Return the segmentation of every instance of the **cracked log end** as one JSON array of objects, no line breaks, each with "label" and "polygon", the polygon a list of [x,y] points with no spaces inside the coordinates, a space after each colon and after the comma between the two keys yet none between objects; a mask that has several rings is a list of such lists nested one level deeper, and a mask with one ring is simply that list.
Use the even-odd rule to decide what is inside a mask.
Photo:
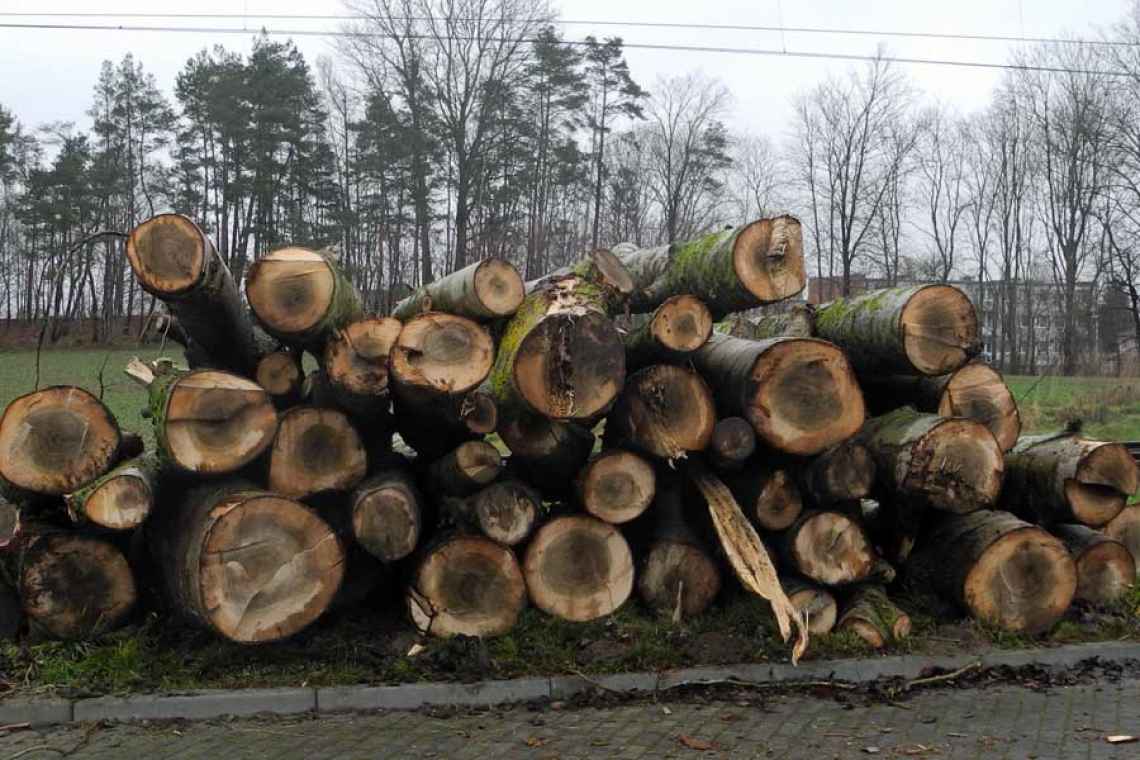
[{"label": "cracked log end", "polygon": [[919,290],[907,301],[900,312],[898,324],[906,357],[917,372],[926,375],[941,375],[958,369],[977,353],[979,338],[977,316],[973,305],[965,294],[955,287],[944,285],[932,285]]},{"label": "cracked log end", "polygon": [[566,620],[582,622],[592,620],[612,613],[626,601],[633,589],[634,573],[632,555],[625,539],[615,527],[594,518],[580,515],[556,518],[542,526],[527,549],[524,562],[524,572],[532,604],[545,612]]},{"label": "cracked log end", "polygon": [[607,422],[607,438],[619,442],[625,442],[652,455],[666,459],[674,459],[685,456],[687,452],[704,450],[709,444],[717,419],[711,391],[699,374],[683,367],[662,364],[647,367],[630,376]]},{"label": "cracked log end", "polygon": [[250,306],[260,322],[273,332],[280,335],[302,335],[317,326],[327,314],[333,301],[336,278],[329,264],[319,253],[303,248],[291,247],[274,251],[251,265],[246,280],[246,291]]},{"label": "cracked log end", "polygon": [[323,491],[347,491],[357,485],[365,476],[367,469],[367,456],[359,435],[345,414],[333,409],[310,407],[295,407],[282,415],[270,456],[268,482],[270,489],[293,498],[303,498]]},{"label": "cracked log end", "polygon": [[835,596],[826,589],[796,576],[781,576],[780,583],[793,607],[806,619],[809,633],[820,635],[830,633],[836,624],[838,613],[838,606]]},{"label": "cracked log end", "polygon": [[911,452],[907,481],[933,508],[958,513],[965,513],[992,506],[996,502],[1002,487],[1005,465],[1002,451],[991,433],[981,423],[956,418],[943,421],[932,428]]},{"label": "cracked log end", "polygon": [[192,220],[177,214],[162,214],[144,221],[131,231],[125,252],[137,279],[144,289],[159,296],[175,296],[191,289],[200,282],[211,248],[205,234]]},{"label": "cracked log end", "polygon": [[762,303],[771,303],[786,299],[802,291],[806,283],[806,275],[804,270],[801,226],[799,221],[793,217],[785,215],[769,219],[761,219],[750,224],[738,235],[733,252],[733,265],[739,279],[746,289]]},{"label": "cracked log end", "polygon": [[1082,523],[1094,526],[1104,525],[1118,514],[1124,507],[1128,499],[1140,486],[1140,477],[1135,460],[1121,443],[1087,442],[1088,450],[1080,459],[1074,477],[1066,480],[1064,486],[1065,497],[1070,505],[1074,516]]},{"label": "cracked log end", "polygon": [[877,557],[864,530],[859,523],[842,513],[829,511],[805,512],[784,534],[784,553],[791,568],[804,578],[829,586],[840,585],[857,582],[868,578],[876,567]]},{"label": "cracked log end", "polygon": [[325,347],[323,367],[330,384],[334,389],[357,398],[376,399],[379,406],[387,397],[389,376],[389,355],[399,338],[403,325],[396,319],[389,317],[360,319],[335,332]]},{"label": "cracked log end", "polygon": [[495,360],[494,343],[488,331],[473,320],[440,312],[427,312],[412,319],[405,324],[391,352],[390,367],[394,380],[401,388],[438,393],[459,394],[476,388],[488,375]]},{"label": "cracked log end", "polygon": [[174,464],[186,471],[203,474],[222,474],[236,471],[260,455],[272,442],[278,426],[277,414],[265,390],[250,380],[221,371],[203,370],[190,373],[174,381],[169,391],[162,417],[164,448]]},{"label": "cracked log end", "polygon": [[640,455],[620,449],[612,449],[596,456],[583,469],[576,482],[579,500],[587,512],[604,521],[613,524],[625,523],[637,517],[645,511],[653,500],[656,488],[656,477],[652,466]]}]

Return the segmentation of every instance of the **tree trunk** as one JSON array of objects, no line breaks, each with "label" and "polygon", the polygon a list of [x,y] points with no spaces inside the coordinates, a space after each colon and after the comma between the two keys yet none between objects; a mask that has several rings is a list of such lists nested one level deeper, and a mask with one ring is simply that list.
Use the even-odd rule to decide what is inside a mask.
[{"label": "tree trunk", "polygon": [[610,449],[593,457],[581,471],[575,481],[576,492],[578,500],[586,512],[606,522],[613,524],[627,523],[642,514],[652,503],[656,490],[656,478],[652,465],[638,454],[621,449]]},{"label": "tree trunk", "polygon": [[1124,544],[1135,560],[1137,576],[1140,577],[1140,505],[1131,505],[1126,507],[1114,518],[1106,524],[1103,531],[1106,537]]},{"label": "tree trunk", "polygon": [[750,423],[742,417],[727,417],[718,421],[714,427],[707,451],[711,463],[722,472],[732,472],[743,468],[756,450],[756,434]]},{"label": "tree trunk", "polygon": [[850,299],[842,298],[816,308],[815,324],[818,337],[831,341],[844,350],[861,376],[874,376],[893,373],[908,374],[941,375],[957,370],[981,349],[976,312],[967,296],[956,288],[946,285],[920,285],[911,287],[873,291]]},{"label": "tree trunk", "polygon": [[248,643],[276,641],[294,635],[317,619],[335,598],[343,579],[345,554],[335,532],[316,512],[296,501],[257,489],[251,484],[235,481],[203,485],[184,494],[177,504],[160,504],[148,524],[152,553],[162,570],[169,606],[193,622],[235,642]]},{"label": "tree trunk", "polygon": [[252,325],[230,271],[204,232],[188,218],[175,214],[161,214],[145,221],[131,231],[126,252],[137,281],[145,291],[163,301],[192,342],[215,368],[228,370],[253,377],[259,356]]},{"label": "tree trunk", "polygon": [[711,315],[705,305],[693,296],[683,294],[668,298],[654,310],[651,316],[624,336],[627,372],[653,364],[685,361],[691,353],[701,347],[710,337],[713,325]]},{"label": "tree trunk", "polygon": [[286,344],[304,348],[318,353],[335,331],[362,317],[363,313],[359,295],[348,277],[330,254],[294,247],[277,250],[252,264],[246,277],[245,290],[251,309],[266,331]]},{"label": "tree trunk", "polygon": [[157,456],[152,453],[122,462],[108,472],[81,488],[65,496],[68,513],[73,521],[80,524],[88,523],[111,530],[129,530],[140,526],[152,510],[160,468]]},{"label": "tree trunk", "polygon": [[629,376],[623,390],[606,421],[605,439],[610,446],[627,444],[654,456],[670,460],[685,456],[688,452],[704,450],[708,446],[716,421],[716,412],[709,387],[699,375],[686,368],[672,365],[651,365]]},{"label": "tree trunk", "polygon": [[254,376],[255,380],[270,396],[275,406],[281,410],[300,402],[305,378],[303,369],[301,352],[287,349],[283,349],[265,354],[259,359]]},{"label": "tree trunk", "polygon": [[392,316],[401,321],[407,321],[427,311],[443,312],[479,321],[487,321],[511,316],[517,311],[525,295],[525,286],[516,268],[508,262],[500,259],[490,258],[475,263],[422,287],[394,306]]},{"label": "tree trunk", "polygon": [[1123,445],[1086,439],[1077,434],[1062,433],[1051,435],[1022,437],[1006,458],[1007,482],[1003,494],[1003,507],[1041,524],[1077,522],[1095,527],[1103,526],[1117,516],[1140,485],[1140,475],[1136,463]]},{"label": "tree trunk", "polygon": [[827,586],[845,585],[864,581],[880,570],[881,566],[865,531],[858,521],[843,513],[832,511],[806,511],[781,535],[781,553],[788,567],[800,576]]},{"label": "tree trunk", "polygon": [[446,496],[464,497],[472,495],[495,480],[502,469],[502,458],[498,450],[490,443],[481,440],[467,441],[447,454],[431,463],[427,469],[427,483],[433,491]]},{"label": "tree trunk", "polygon": [[1107,605],[1117,600],[1131,589],[1136,580],[1136,569],[1134,557],[1125,545],[1083,525],[1057,525],[1052,528],[1052,532],[1065,543],[1076,564],[1077,584],[1074,599],[1096,605]]},{"label": "tree trunk", "polygon": [[756,461],[743,470],[726,475],[724,480],[745,512],[759,528],[768,531],[778,531],[785,530],[794,523],[804,509],[801,494],[791,471]]},{"label": "tree trunk", "polygon": [[353,414],[367,416],[386,412],[390,403],[389,390],[389,358],[403,327],[398,320],[383,317],[359,319],[334,332],[324,347],[322,367],[329,391],[336,405]]},{"label": "tree trunk", "polygon": [[918,411],[937,414],[943,417],[964,417],[984,424],[993,434],[1002,450],[1009,451],[1017,441],[1021,427],[1020,415],[1015,400],[999,372],[980,362],[972,362],[951,373],[937,376],[887,375],[861,377],[861,382],[869,409],[874,414],[884,414],[904,404],[914,406]]},{"label": "tree trunk", "polygon": [[366,450],[356,429],[343,413],[332,409],[302,406],[293,408],[282,415],[269,457],[267,482],[270,489],[290,498],[301,499],[326,491],[346,492],[351,490],[366,476],[368,460]]},{"label": "tree trunk", "polygon": [[932,588],[953,600],[975,618],[1009,631],[1033,634],[1047,630],[1060,618],[1071,602],[1077,586],[1076,566],[1063,543],[1040,528],[1021,521],[1005,511],[978,511],[968,514],[946,514],[922,536],[922,543],[905,566],[909,583],[918,588]]},{"label": "tree trunk", "polygon": [[671,296],[689,294],[703,301],[714,315],[719,316],[786,299],[800,292],[806,281],[803,264],[802,237],[799,221],[789,215],[769,219],[762,219],[732,230],[714,233],[697,240],[619,254],[620,259],[632,276],[635,287],[629,307],[636,312],[651,312]]},{"label": "tree trunk", "polygon": [[992,434],[980,423],[958,418],[951,419],[921,414],[908,406],[883,416],[870,419],[858,435],[858,441],[870,451],[875,460],[881,486],[894,500],[962,514],[992,506],[1001,492],[1004,466],[1002,453]]},{"label": "tree trunk", "polygon": [[531,601],[538,609],[561,619],[578,622],[593,620],[616,611],[628,598],[633,589],[634,575],[633,558],[626,540],[614,526],[590,516],[572,515],[555,518],[541,526],[527,548],[523,565],[527,588]]},{"label": "tree trunk", "polygon": [[713,389],[718,409],[722,416],[742,416],[752,424],[759,437],[773,448],[796,455],[816,454],[854,434],[864,422],[865,413],[862,395],[849,364],[841,351],[828,343],[813,339],[783,338],[755,341],[714,334],[704,346],[693,354],[693,364]]},{"label": "tree trunk", "polygon": [[780,576],[780,583],[796,611],[802,615],[811,634],[822,635],[829,633],[833,630],[838,616],[838,606],[834,595],[826,589],[798,576],[792,575]]},{"label": "tree trunk", "polygon": [[510,549],[481,536],[455,535],[441,540],[425,553],[419,562],[407,594],[407,604],[412,621],[421,632],[440,637],[461,635],[482,637],[500,635],[513,628],[526,602],[526,585],[517,560]]},{"label": "tree trunk", "polygon": [[469,532],[475,532],[505,546],[516,546],[528,539],[534,531],[542,510],[542,497],[531,487],[516,479],[505,479],[488,485],[466,499],[444,498],[444,502],[450,509],[455,520]]},{"label": "tree trunk", "polygon": [[393,467],[380,470],[363,482],[354,490],[350,499],[353,534],[358,544],[383,562],[392,563],[411,555],[418,545],[425,528],[423,499],[410,474],[404,468]]},{"label": "tree trunk", "polygon": [[403,327],[395,344],[392,348],[389,363],[393,384],[399,397],[428,400],[445,394],[459,395],[477,388],[488,376],[495,361],[495,346],[490,334],[484,327],[469,319],[440,312],[429,312],[410,319]]},{"label": "tree trunk", "polygon": [[869,496],[876,481],[877,471],[875,461],[869,449],[861,443],[849,439],[830,448],[816,456],[799,468],[799,482],[801,493],[816,507],[826,507],[838,503],[856,501]]},{"label": "tree trunk", "polygon": [[21,396],[7,405],[0,417],[0,483],[6,482],[22,491],[51,496],[61,495],[73,491],[105,473],[116,459],[122,438],[118,423],[104,404],[86,390],[71,386],[53,386]]},{"label": "tree trunk", "polygon": [[872,649],[880,649],[893,642],[899,641],[909,636],[911,629],[911,622],[909,616],[895,605],[888,597],[884,588],[877,585],[867,584],[855,587],[847,596],[842,613],[836,625],[836,631],[850,631],[867,643]]},{"label": "tree trunk", "polygon": [[739,314],[733,315],[715,327],[718,331],[735,337],[756,340],[760,340],[781,337],[797,337],[806,338],[815,337],[815,320],[814,307],[809,304],[792,304],[785,310],[764,314],[757,318],[748,318]]},{"label": "tree trunk", "polygon": [[487,383],[480,387],[457,396],[450,395],[430,398],[397,397],[394,402],[396,428],[402,439],[422,457],[429,459],[437,459],[466,441],[478,438],[495,431],[498,425],[498,409]]}]

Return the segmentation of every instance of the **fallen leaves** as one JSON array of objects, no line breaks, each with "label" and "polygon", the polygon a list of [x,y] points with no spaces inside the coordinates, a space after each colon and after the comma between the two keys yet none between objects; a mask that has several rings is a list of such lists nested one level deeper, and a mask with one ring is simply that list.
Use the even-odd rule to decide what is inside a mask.
[{"label": "fallen leaves", "polygon": [[525,739],[525,743],[528,747],[537,748],[544,746],[549,741],[543,737],[532,736]]},{"label": "fallen leaves", "polygon": [[719,745],[714,741],[704,740],[690,735],[682,734],[677,737],[678,743],[688,749],[700,751],[706,751],[718,749]]}]

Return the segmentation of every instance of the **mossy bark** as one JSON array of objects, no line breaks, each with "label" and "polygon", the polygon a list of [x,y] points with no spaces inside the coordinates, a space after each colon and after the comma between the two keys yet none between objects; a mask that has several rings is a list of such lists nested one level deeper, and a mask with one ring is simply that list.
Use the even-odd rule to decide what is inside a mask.
[{"label": "mossy bark", "polygon": [[880,648],[909,636],[911,625],[909,616],[890,600],[884,588],[873,584],[858,585],[845,595],[844,608],[836,625],[836,630],[853,632],[873,648]]},{"label": "mossy bark", "polygon": [[392,316],[404,322],[426,311],[439,311],[481,321],[496,319],[510,316],[519,305],[512,296],[494,302],[482,292],[480,273],[492,266],[502,270],[502,278],[510,277],[512,282],[502,284],[502,290],[509,290],[521,300],[524,287],[517,270],[506,261],[493,259],[475,262],[462,269],[447,275],[419,289],[395,305]]},{"label": "mossy bark", "polygon": [[758,340],[780,337],[815,337],[815,318],[814,307],[809,304],[795,304],[782,311],[761,314],[757,317],[747,317],[741,314],[733,315],[716,326],[717,331],[734,337]]}]

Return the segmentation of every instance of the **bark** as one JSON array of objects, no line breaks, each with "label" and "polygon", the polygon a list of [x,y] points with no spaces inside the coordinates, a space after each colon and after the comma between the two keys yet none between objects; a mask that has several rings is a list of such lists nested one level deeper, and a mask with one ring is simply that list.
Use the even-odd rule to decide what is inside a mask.
[{"label": "bark", "polygon": [[622,392],[607,419],[605,437],[609,446],[627,445],[657,457],[670,460],[686,456],[688,452],[703,451],[708,445],[717,420],[711,390],[697,373],[685,368],[671,365],[651,365],[629,376]]},{"label": "bark", "polygon": [[495,360],[495,346],[489,332],[477,323],[469,319],[440,312],[429,312],[409,320],[403,327],[395,344],[392,348],[389,363],[393,384],[399,397],[426,401],[446,394],[459,395],[475,389],[486,380]]},{"label": "bark", "polygon": [[1137,576],[1140,576],[1140,505],[1131,505],[1126,507],[1114,518],[1106,524],[1103,531],[1106,537],[1121,543],[1129,550],[1135,560]]},{"label": "bark", "polygon": [[869,496],[876,481],[877,470],[875,461],[869,449],[859,442],[849,439],[819,454],[798,468],[801,493],[814,505],[824,507],[843,502],[857,501]]},{"label": "bark", "polygon": [[392,316],[401,321],[407,321],[427,311],[443,312],[479,321],[487,321],[511,316],[520,306],[525,295],[525,286],[516,268],[504,259],[488,258],[471,264],[421,288],[395,305]]},{"label": "bark", "polygon": [[593,457],[575,479],[575,488],[578,500],[586,512],[606,522],[613,524],[627,523],[642,514],[652,504],[656,490],[656,478],[652,465],[636,453],[620,449],[610,449]]},{"label": "bark", "polygon": [[685,361],[691,353],[701,347],[710,337],[713,324],[709,309],[697,298],[685,294],[670,297],[654,310],[652,314],[624,336],[627,370],[632,371],[655,363],[676,363]]},{"label": "bark", "polygon": [[488,442],[476,440],[466,442],[447,454],[431,463],[427,469],[426,478],[431,490],[442,495],[458,497],[464,497],[472,495],[495,480],[502,470],[502,458],[498,450]]},{"label": "bark", "polygon": [[380,470],[359,485],[351,494],[350,503],[353,535],[360,546],[383,562],[392,563],[411,555],[417,547],[426,529],[423,498],[412,477],[403,467],[388,467]]},{"label": "bark", "polygon": [[845,513],[833,511],[809,511],[804,513],[782,534],[780,551],[787,567],[802,577],[827,586],[837,586],[861,582],[869,579],[883,568],[860,522]]},{"label": "bark", "polygon": [[911,629],[910,617],[890,600],[883,587],[871,584],[856,586],[846,597],[842,613],[836,626],[836,631],[850,631],[867,643],[871,648],[879,649],[908,637]]},{"label": "bark", "polygon": [[768,531],[778,531],[785,530],[794,523],[804,509],[800,491],[790,470],[769,465],[761,461],[754,461],[750,466],[741,471],[725,475],[724,480],[748,517],[761,529]]},{"label": "bark", "polygon": [[1077,583],[1074,599],[1096,605],[1109,605],[1131,590],[1136,580],[1135,559],[1125,545],[1083,525],[1058,525],[1053,527],[1052,532],[1065,543],[1076,565]]},{"label": "bark", "polygon": [[65,496],[68,513],[74,523],[82,524],[87,523],[110,530],[130,530],[138,527],[146,519],[153,507],[160,467],[158,457],[152,453],[120,463],[108,472],[81,488]]},{"label": "bark", "polygon": [[727,417],[718,421],[714,427],[707,451],[711,463],[722,472],[731,472],[741,469],[756,451],[756,434],[750,423],[742,417]]},{"label": "bark", "polygon": [[826,589],[798,576],[792,575],[781,575],[780,582],[792,605],[804,618],[810,634],[823,635],[833,631],[838,615],[838,606],[834,595]]},{"label": "bark", "polygon": [[389,382],[389,358],[403,327],[399,321],[391,318],[366,318],[354,321],[334,332],[324,347],[322,367],[329,394],[337,406],[353,414],[368,416],[386,412],[390,403]]},{"label": "bark", "polygon": [[349,492],[363,479],[367,471],[368,460],[365,447],[358,433],[346,415],[336,410],[303,406],[295,407],[282,415],[269,455],[267,483],[270,489],[284,496],[300,500],[325,491]]},{"label": "bark", "polygon": [[438,458],[467,441],[494,432],[498,425],[498,409],[488,385],[484,385],[463,394],[422,399],[400,396],[394,400],[395,424],[401,438],[421,456],[430,459]]},{"label": "bark", "polygon": [[760,340],[781,337],[798,337],[805,338],[816,337],[814,307],[810,304],[792,304],[784,309],[763,314],[758,317],[750,318],[740,314],[732,315],[714,327],[717,331],[735,337],[756,340]]},{"label": "bark", "polygon": [[863,397],[849,364],[841,351],[826,342],[813,339],[783,338],[755,341],[714,334],[704,346],[693,354],[693,364],[713,389],[718,410],[722,416],[742,416],[752,424],[760,439],[773,448],[796,455],[816,454],[854,434],[863,423],[865,415]]}]

